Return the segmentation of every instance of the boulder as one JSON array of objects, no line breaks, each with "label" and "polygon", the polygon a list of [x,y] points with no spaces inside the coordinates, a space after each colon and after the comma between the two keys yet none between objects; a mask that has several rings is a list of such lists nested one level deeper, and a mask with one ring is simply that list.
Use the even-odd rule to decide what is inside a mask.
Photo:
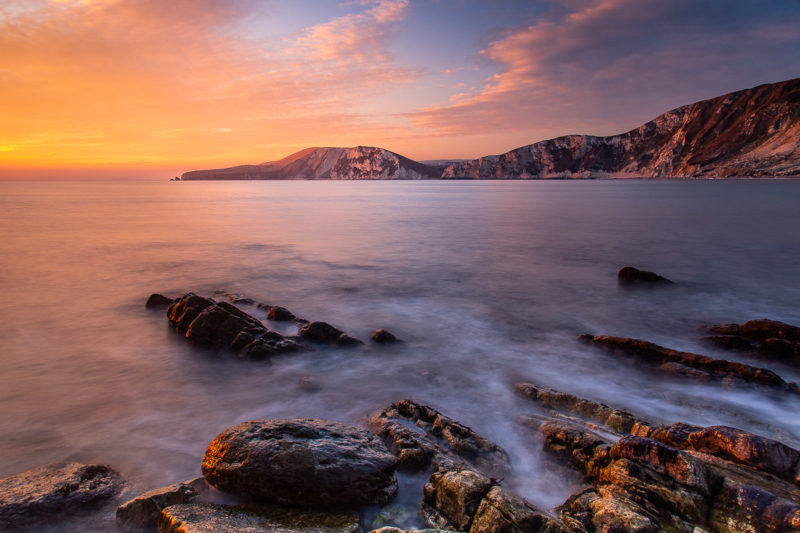
[{"label": "boulder", "polygon": [[335,507],[386,504],[397,493],[397,481],[393,475],[397,461],[380,439],[367,431],[344,423],[309,419],[277,420],[268,419],[242,423],[223,431],[209,444],[202,462],[202,471],[207,481],[216,488],[250,500],[308,507]]},{"label": "boulder", "polygon": [[268,319],[275,321],[290,321],[295,320],[296,316],[287,309],[283,307],[277,306],[271,306],[268,310]]},{"label": "boulder", "polygon": [[356,344],[363,344],[360,340],[353,338],[337,328],[325,322],[319,321],[314,321],[302,325],[298,330],[298,335],[302,338],[313,342],[325,344],[335,344],[344,346]]},{"label": "boulder", "polygon": [[123,480],[119,474],[107,466],[92,464],[83,464],[71,462],[52,464],[40,467],[0,480],[0,530],[22,528],[27,524],[41,520],[54,520],[69,514],[95,510],[99,504],[116,496],[123,486]]},{"label": "boulder", "polygon": [[789,364],[800,365],[800,327],[769,319],[757,319],[740,324],[727,324],[707,326],[705,330],[713,335],[703,338],[721,348],[745,352],[762,358],[778,360]]},{"label": "boulder", "polygon": [[116,522],[123,531],[137,531],[147,528],[153,528],[157,525],[160,514],[163,509],[172,505],[190,503],[196,499],[205,486],[205,479],[201,477],[195,479],[146,492],[130,500],[119,507],[116,512]]},{"label": "boulder", "polygon": [[738,334],[743,337],[755,340],[764,340],[772,338],[784,339],[792,343],[796,343],[800,342],[800,327],[765,318],[761,319],[751,320],[740,325]]},{"label": "boulder", "polygon": [[672,281],[653,272],[640,270],[630,266],[626,266],[621,269],[618,274],[618,280],[621,285],[629,286],[634,285],[640,286],[643,285],[670,285],[674,284]]},{"label": "boulder", "polygon": [[459,471],[434,472],[424,488],[424,499],[419,513],[428,526],[441,529],[450,529],[458,531],[468,531],[474,516],[481,502],[494,484],[491,479],[471,470],[457,470]]},{"label": "boulder", "polygon": [[370,335],[370,340],[375,343],[380,344],[391,344],[401,342],[395,335],[388,331],[384,329],[375,329]]},{"label": "boulder", "polygon": [[469,533],[568,533],[567,528],[563,524],[537,509],[525,500],[499,485],[494,485],[482,500],[476,512]]},{"label": "boulder", "polygon": [[338,346],[357,346],[364,345],[364,342],[360,340],[345,333],[343,333],[336,339],[335,344]]},{"label": "boulder", "polygon": [[329,513],[317,511],[248,505],[244,506],[231,506],[212,504],[179,504],[163,509],[158,521],[158,533],[211,533],[240,531],[250,533],[356,533],[360,532],[358,512],[337,512]]},{"label": "boulder", "polygon": [[385,441],[390,448],[397,456],[399,465],[406,470],[417,470],[435,469],[446,470],[471,469],[489,476],[501,477],[508,472],[509,464],[508,455],[501,447],[482,436],[470,428],[443,415],[433,408],[408,399],[397,402],[371,417],[367,423],[368,427]]},{"label": "boulder", "polygon": [[167,307],[172,304],[174,300],[161,294],[155,293],[151,294],[147,301],[146,300],[145,307],[148,309],[162,309]]}]

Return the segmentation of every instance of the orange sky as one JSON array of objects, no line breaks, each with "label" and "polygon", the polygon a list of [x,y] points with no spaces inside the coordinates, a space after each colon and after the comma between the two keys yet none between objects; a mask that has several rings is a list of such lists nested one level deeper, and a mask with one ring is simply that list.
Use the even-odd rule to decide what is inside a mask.
[{"label": "orange sky", "polygon": [[[798,62],[742,74],[740,48],[732,47],[730,69],[711,72],[701,59],[686,60],[706,73],[687,80],[669,82],[641,69],[651,64],[655,73],[689,75],[673,64],[685,51],[678,38],[643,57],[617,50],[624,44],[635,50],[636,31],[598,35],[596,28],[623,17],[630,28],[647,27],[649,17],[671,17],[673,12],[631,8],[649,1],[615,0],[559,3],[480,2],[470,1],[356,0],[339,3],[308,0],[286,3],[250,0],[5,0],[0,9],[0,177],[56,177],[50,171],[57,168],[62,176],[157,176],[178,174],[186,170],[275,160],[308,146],[379,145],[415,159],[469,158],[503,151],[541,139],[568,133],[611,134],[624,131],[674,106],[759,83],[788,78]],[[797,45],[795,20],[781,13],[745,28],[726,29],[716,36],[719,45],[761,38],[768,28],[775,48]],[[620,89],[619,82],[631,83],[631,71],[640,79],[636,90]],[[596,44],[584,37],[589,32],[597,38]]]}]

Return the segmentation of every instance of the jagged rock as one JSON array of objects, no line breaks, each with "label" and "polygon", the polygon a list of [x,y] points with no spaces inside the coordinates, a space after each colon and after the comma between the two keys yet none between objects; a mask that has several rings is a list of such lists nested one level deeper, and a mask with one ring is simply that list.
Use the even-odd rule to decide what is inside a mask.
[{"label": "jagged rock", "polygon": [[162,511],[158,521],[158,533],[208,533],[231,532],[262,533],[285,533],[289,532],[308,533],[359,533],[359,513],[351,512],[342,512],[328,513],[308,510],[254,506],[229,506],[213,504],[182,504],[167,507]]},{"label": "jagged rock", "polygon": [[398,342],[402,342],[395,335],[388,331],[384,329],[375,329],[370,335],[370,340],[375,343],[382,344],[390,344]]},{"label": "jagged rock", "polygon": [[0,480],[0,529],[19,529],[39,520],[51,520],[61,518],[65,515],[93,510],[101,503],[115,496],[122,489],[123,481],[119,474],[107,466],[92,464],[81,464],[72,462],[51,464],[20,473]]},{"label": "jagged rock", "polygon": [[251,298],[242,296],[238,294],[228,294],[227,297],[230,302],[234,304],[245,305],[254,305],[256,302]]},{"label": "jagged rock", "polygon": [[325,322],[319,321],[314,321],[301,326],[298,331],[298,335],[305,339],[315,342],[333,344],[337,342],[337,341],[344,332]]},{"label": "jagged rock", "polygon": [[618,280],[621,285],[654,285],[658,284],[663,285],[670,285],[674,283],[672,281],[653,272],[640,270],[630,266],[626,266],[621,269],[618,274]]},{"label": "jagged rock", "polygon": [[738,362],[712,358],[707,356],[669,349],[643,340],[608,336],[592,336],[584,333],[578,339],[583,342],[595,345],[611,353],[621,353],[635,357],[647,363],[655,365],[662,365],[673,363],[704,372],[697,377],[734,378],[744,381],[776,387],[793,392],[798,392],[797,384],[787,383],[773,371],[765,368],[760,368]]},{"label": "jagged rock", "polygon": [[167,297],[161,294],[155,293],[150,295],[150,296],[146,302],[145,307],[148,309],[161,309],[166,307],[172,304],[174,300]]},{"label": "jagged rock", "polygon": [[457,470],[459,471],[434,472],[424,488],[424,497],[420,513],[427,525],[441,529],[452,529],[458,531],[468,531],[474,516],[481,502],[495,483],[489,478],[471,470]]},{"label": "jagged rock", "polygon": [[364,342],[360,340],[345,333],[343,333],[336,339],[335,344],[338,346],[359,346],[364,344]]},{"label": "jagged rock", "polygon": [[554,453],[565,457],[575,467],[588,475],[596,475],[599,470],[606,466],[609,460],[608,453],[612,445],[609,440],[587,430],[565,422],[548,421],[539,425],[544,438],[545,448]]},{"label": "jagged rock", "polygon": [[740,325],[734,324],[727,324],[706,326],[705,330],[712,335],[703,338],[721,348],[746,352],[762,358],[779,360],[785,363],[800,365],[800,327],[765,318],[748,321]]},{"label": "jagged rock", "polygon": [[268,330],[260,321],[227,302],[217,302],[189,293],[174,302],[166,311],[170,325],[192,342],[202,346],[215,347],[226,347],[235,352],[242,358],[257,360],[266,359],[274,355],[294,352],[306,349],[306,347],[276,332]]},{"label": "jagged rock", "polygon": [[800,327],[795,326],[781,322],[764,318],[749,321],[739,326],[738,334],[743,337],[755,340],[764,340],[772,338],[784,339],[793,343],[800,342]]},{"label": "jagged rock", "polygon": [[538,510],[526,501],[500,486],[494,485],[482,500],[476,512],[469,533],[568,533],[567,528],[561,523]]},{"label": "jagged rock", "polygon": [[229,428],[221,433],[209,444],[202,462],[202,471],[207,481],[218,489],[251,500],[299,506],[326,507],[386,504],[397,492],[397,481],[393,474],[398,461],[377,437],[363,429],[343,423],[309,419],[263,420],[247,422]]},{"label": "jagged rock", "polygon": [[375,433],[386,441],[392,451],[396,454],[401,467],[411,470],[421,470],[429,468],[444,470],[472,469],[490,476],[502,477],[508,470],[508,456],[502,448],[469,428],[443,415],[431,407],[406,399],[397,402],[368,419],[368,427]]},{"label": "jagged rock", "polygon": [[648,425],[648,423],[638,419],[629,412],[613,409],[604,404],[585,399],[566,393],[528,383],[520,383],[515,386],[516,392],[547,407],[557,410],[566,410],[577,415],[602,424],[620,433],[630,433],[636,424],[643,425]]},{"label": "jagged rock", "polygon": [[130,500],[119,507],[116,512],[116,521],[119,527],[126,531],[138,531],[145,528],[152,528],[156,526],[162,510],[172,505],[190,503],[197,498],[205,485],[205,479],[201,477],[195,479],[146,492]]},{"label": "jagged rock", "polygon": [[291,321],[296,319],[296,316],[287,309],[283,307],[277,306],[271,306],[268,310],[268,319],[275,321]]}]

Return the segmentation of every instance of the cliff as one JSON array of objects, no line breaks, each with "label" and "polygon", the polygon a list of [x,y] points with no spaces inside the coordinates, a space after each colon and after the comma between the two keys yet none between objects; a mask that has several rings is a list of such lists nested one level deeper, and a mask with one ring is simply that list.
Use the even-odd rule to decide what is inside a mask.
[{"label": "cliff", "polygon": [[800,78],[739,91],[674,109],[627,133],[605,137],[569,135],[524,146],[506,153],[449,165],[443,172],[443,178],[498,179],[521,178],[638,176],[647,177],[696,177],[771,176],[800,175]]}]

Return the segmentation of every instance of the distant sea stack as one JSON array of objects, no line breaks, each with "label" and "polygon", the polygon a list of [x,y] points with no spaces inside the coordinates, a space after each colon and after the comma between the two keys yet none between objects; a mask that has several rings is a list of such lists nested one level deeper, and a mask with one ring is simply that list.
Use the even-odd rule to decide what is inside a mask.
[{"label": "distant sea stack", "polygon": [[244,165],[222,169],[190,171],[183,174],[180,180],[285,180],[294,179],[317,180],[406,180],[435,179],[441,177],[441,169],[417,162],[385,149],[374,147],[359,146],[352,148],[308,148],[278,161],[263,163],[256,165]]},{"label": "distant sea stack", "polygon": [[503,154],[450,163],[423,164],[382,148],[361,146],[353,148],[308,148],[279,161],[221,169],[191,171],[183,174],[180,180],[391,180],[414,179],[514,179],[634,177],[698,177],[703,178],[800,176],[800,78],[731,93],[674,109],[627,133],[605,137],[582,135],[568,135],[527,145]]},{"label": "distant sea stack", "polygon": [[707,177],[784,176],[800,175],[800,78],[778,83],[763,85],[677,108],[627,133],[606,137],[569,135],[521,147],[506,153],[448,165],[443,172],[442,178],[498,179],[523,178],[655,177]]}]

